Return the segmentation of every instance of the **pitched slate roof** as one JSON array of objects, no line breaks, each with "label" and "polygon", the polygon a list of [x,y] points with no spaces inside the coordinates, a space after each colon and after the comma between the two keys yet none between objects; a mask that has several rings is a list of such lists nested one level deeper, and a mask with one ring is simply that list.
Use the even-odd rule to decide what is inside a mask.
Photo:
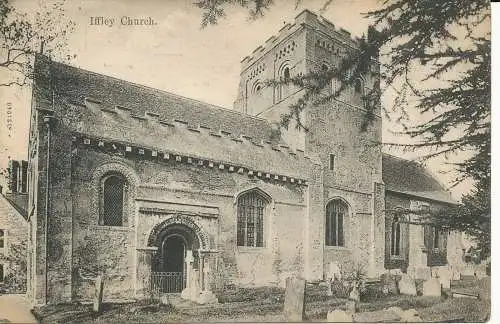
[{"label": "pitched slate roof", "polygon": [[21,215],[26,219],[27,219],[28,213],[28,195],[25,193],[7,193],[3,195],[2,195],[9,204]]},{"label": "pitched slate roof", "polygon": [[[303,152],[292,152],[273,128],[272,124],[266,120],[155,89],[55,62],[43,58],[34,66],[40,71],[45,70],[52,78],[51,85],[56,97],[56,109],[62,119],[73,119],[68,125],[73,132],[107,140],[132,144],[161,152],[176,153],[245,167],[251,170],[266,172],[301,179],[308,179],[311,168],[311,159],[304,156]],[[36,82],[49,82],[41,80]]]},{"label": "pitched slate roof", "polygon": [[457,202],[451,198],[450,194],[434,177],[425,167],[414,161],[407,160],[387,154],[383,154],[382,161],[382,175],[387,191],[390,191],[405,194],[425,199],[455,204]]},{"label": "pitched slate roof", "polygon": [[267,120],[181,96],[112,77],[51,61],[52,76],[56,92],[70,97],[77,102],[84,103],[86,97],[100,101],[101,108],[114,110],[117,105],[130,110],[132,115],[145,116],[146,112],[152,114],[157,114],[158,119],[167,121],[182,120],[193,126],[201,125],[214,130],[222,130],[230,133],[237,137],[243,134],[253,138],[257,138],[270,141],[274,140],[272,125]]}]

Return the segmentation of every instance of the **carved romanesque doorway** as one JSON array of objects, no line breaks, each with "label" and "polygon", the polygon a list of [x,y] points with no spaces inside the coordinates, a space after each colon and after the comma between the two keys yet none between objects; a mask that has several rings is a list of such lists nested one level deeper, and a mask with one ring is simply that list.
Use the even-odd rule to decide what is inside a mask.
[{"label": "carved romanesque doorway", "polygon": [[154,289],[160,292],[167,293],[180,293],[186,286],[187,275],[186,270],[186,256],[189,253],[196,257],[196,254],[191,251],[199,249],[199,243],[196,235],[192,229],[183,224],[170,224],[161,230],[156,237],[155,244],[158,248],[158,252],[152,261],[152,272],[151,283]]}]

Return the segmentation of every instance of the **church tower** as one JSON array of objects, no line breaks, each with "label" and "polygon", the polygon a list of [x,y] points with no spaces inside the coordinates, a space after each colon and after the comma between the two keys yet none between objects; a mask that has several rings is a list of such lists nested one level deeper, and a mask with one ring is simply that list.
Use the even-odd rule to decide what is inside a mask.
[{"label": "church tower", "polygon": [[[298,130],[292,121],[287,130],[281,129],[282,137],[293,150],[303,151],[307,155],[317,156],[322,162],[325,212],[329,213],[329,203],[338,199],[346,203],[349,211],[342,224],[342,232],[335,235],[343,235],[342,240],[336,238],[333,245],[329,236],[333,226],[337,232],[339,223],[330,221],[328,216],[314,237],[320,236],[324,245],[324,268],[330,261],[347,262],[354,260],[369,260],[367,267],[371,274],[383,270],[383,261],[378,258],[384,254],[384,189],[382,181],[381,128],[380,106],[370,112],[366,111],[362,96],[374,88],[379,69],[377,60],[372,61],[372,75],[359,75],[354,84],[342,92],[339,97],[320,105],[309,105],[302,113],[301,120],[308,127],[308,131]],[[338,66],[343,56],[358,46],[358,40],[353,38],[348,31],[336,27],[330,22],[305,9],[296,17],[294,23],[283,26],[277,35],[273,36],[242,60],[241,78],[234,108],[239,111],[275,122],[279,122],[281,115],[290,111],[289,107],[302,97],[304,91],[293,85],[267,86],[266,80],[284,80],[299,75],[306,75],[311,72]],[[341,85],[339,80],[333,80],[329,88],[323,91],[330,92]],[[361,126],[371,112],[369,127],[363,130]]]}]

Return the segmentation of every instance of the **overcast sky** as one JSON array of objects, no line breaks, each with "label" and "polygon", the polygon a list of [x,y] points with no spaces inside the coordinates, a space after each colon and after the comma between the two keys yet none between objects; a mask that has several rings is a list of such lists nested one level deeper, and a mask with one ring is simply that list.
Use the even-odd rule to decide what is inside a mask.
[{"label": "overcast sky", "polygon": [[[70,37],[68,47],[70,52],[78,55],[70,64],[89,70],[157,88],[231,109],[236,95],[239,79],[240,61],[288,22],[293,22],[294,17],[305,8],[317,13],[326,0],[303,0],[297,9],[294,0],[275,1],[275,6],[262,18],[252,22],[248,21],[248,13],[241,8],[228,10],[228,17],[220,21],[218,26],[200,29],[201,11],[193,5],[194,0],[144,1],[120,0],[104,1],[72,0],[67,5],[67,14],[76,24],[76,30]],[[15,159],[26,159],[29,121],[30,89],[18,90],[0,90],[1,112],[5,113],[6,101],[14,104],[14,131],[9,138],[4,131],[0,136],[3,153],[0,157],[0,166],[5,166],[8,155]],[[323,16],[339,27],[346,29],[357,37],[366,32],[369,23],[361,13],[377,7],[377,0],[339,0],[333,2]],[[124,16],[139,18],[151,17],[159,23],[155,26],[121,26],[119,20]],[[18,0],[13,3],[19,11],[34,12],[43,1],[31,0]],[[91,17],[114,18],[113,27],[90,25]],[[390,137],[388,129],[395,127],[386,121],[384,125],[384,139]],[[431,165],[435,173],[439,169]],[[445,183],[447,178],[440,176]]]}]

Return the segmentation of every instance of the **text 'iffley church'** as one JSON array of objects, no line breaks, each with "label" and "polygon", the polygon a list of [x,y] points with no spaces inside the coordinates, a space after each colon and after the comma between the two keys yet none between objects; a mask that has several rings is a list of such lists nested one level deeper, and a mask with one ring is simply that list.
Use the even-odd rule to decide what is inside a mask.
[{"label": "text 'iffley church'", "polygon": [[[428,278],[434,267],[457,266],[463,261],[459,234],[440,231],[428,225],[411,222],[412,215],[395,216],[395,209],[447,209],[454,203],[447,191],[419,164],[384,154],[380,147],[382,128],[380,107],[376,108],[373,122],[363,132],[360,128],[366,113],[361,97],[376,84],[373,75],[362,76],[336,100],[306,108],[302,117],[307,125],[315,125],[306,132],[291,126],[279,134],[272,126],[303,93],[295,85],[263,86],[268,79],[285,79],[337,64],[341,56],[358,45],[348,32],[306,10],[242,61],[241,79],[233,110],[227,109],[55,62],[41,56],[36,57],[29,145],[29,207],[28,294],[33,304],[90,300],[94,294],[94,276],[104,275],[104,299],[134,299],[148,296],[152,281],[162,276],[170,283],[159,287],[164,292],[180,292],[194,283],[205,293],[229,286],[282,286],[287,277],[296,276],[311,281],[322,281],[334,264],[346,272],[362,267],[371,279],[391,269],[399,269],[416,278]],[[374,60],[372,69],[380,69]]]}]

